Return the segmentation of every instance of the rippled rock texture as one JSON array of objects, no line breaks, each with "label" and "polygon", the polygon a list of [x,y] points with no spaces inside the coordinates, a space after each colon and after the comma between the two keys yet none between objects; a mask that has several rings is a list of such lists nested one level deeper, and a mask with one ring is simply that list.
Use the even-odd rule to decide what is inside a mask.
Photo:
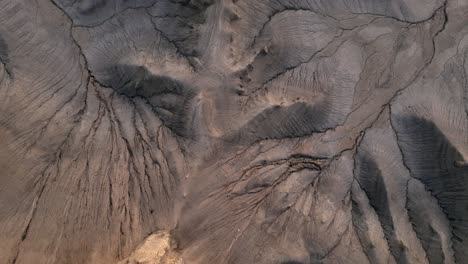
[{"label": "rippled rock texture", "polygon": [[464,263],[468,262],[468,0],[0,0],[0,263],[18,264],[67,263],[234,263],[297,263]]}]

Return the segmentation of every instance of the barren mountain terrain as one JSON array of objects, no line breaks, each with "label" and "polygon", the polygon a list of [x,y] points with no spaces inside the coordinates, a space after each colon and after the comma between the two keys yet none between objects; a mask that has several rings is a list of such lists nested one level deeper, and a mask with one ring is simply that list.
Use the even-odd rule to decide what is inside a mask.
[{"label": "barren mountain terrain", "polygon": [[0,0],[0,264],[107,264],[111,263],[186,264],[431,263],[468,263],[468,0]]}]

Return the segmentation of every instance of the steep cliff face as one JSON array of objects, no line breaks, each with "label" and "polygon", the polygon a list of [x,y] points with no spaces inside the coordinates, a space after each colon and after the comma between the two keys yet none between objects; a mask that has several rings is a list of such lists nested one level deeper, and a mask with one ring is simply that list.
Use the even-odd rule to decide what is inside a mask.
[{"label": "steep cliff face", "polygon": [[328,263],[465,263],[468,258],[468,19],[468,0],[297,0],[0,0],[0,263]]}]

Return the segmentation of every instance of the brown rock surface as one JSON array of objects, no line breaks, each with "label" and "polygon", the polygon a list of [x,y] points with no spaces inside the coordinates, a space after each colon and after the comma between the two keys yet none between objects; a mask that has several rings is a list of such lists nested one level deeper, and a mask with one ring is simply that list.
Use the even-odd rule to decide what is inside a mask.
[{"label": "brown rock surface", "polygon": [[91,0],[0,0],[0,264],[87,263],[398,263],[465,263],[468,258],[468,63],[468,0]]}]

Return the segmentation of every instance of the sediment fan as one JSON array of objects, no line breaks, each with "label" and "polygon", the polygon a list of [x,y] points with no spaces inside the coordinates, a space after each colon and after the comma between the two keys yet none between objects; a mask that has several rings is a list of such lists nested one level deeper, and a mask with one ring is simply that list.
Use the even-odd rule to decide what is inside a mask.
[{"label": "sediment fan", "polygon": [[39,0],[0,0],[0,263],[20,264],[65,263],[178,263],[225,264],[274,263],[467,263],[468,254],[468,1],[464,0]]}]

